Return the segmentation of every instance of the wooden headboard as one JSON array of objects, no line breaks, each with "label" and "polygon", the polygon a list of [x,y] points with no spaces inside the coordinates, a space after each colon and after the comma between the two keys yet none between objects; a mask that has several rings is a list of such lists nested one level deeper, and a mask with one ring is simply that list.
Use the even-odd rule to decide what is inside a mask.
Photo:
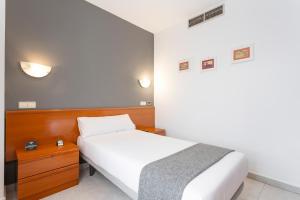
[{"label": "wooden headboard", "polygon": [[77,124],[77,117],[82,116],[107,116],[123,114],[129,114],[131,118],[137,127],[155,127],[155,107],[131,107],[127,108],[107,108],[85,109],[74,109],[52,110],[30,110],[8,111],[6,113],[6,145],[5,147],[6,151],[5,155],[6,157],[6,161],[11,161],[16,160],[15,149],[24,147],[25,142],[33,139],[37,140],[39,144],[48,143],[57,139],[61,138],[66,141],[76,143],[79,132]]}]

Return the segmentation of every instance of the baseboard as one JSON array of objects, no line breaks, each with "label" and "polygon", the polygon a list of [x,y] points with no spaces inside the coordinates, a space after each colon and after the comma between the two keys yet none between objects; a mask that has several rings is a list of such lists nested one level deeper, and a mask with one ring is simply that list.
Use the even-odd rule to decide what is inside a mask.
[{"label": "baseboard", "polygon": [[256,173],[249,172],[248,175],[249,178],[256,180],[269,185],[280,188],[281,189],[295,193],[300,194],[300,188],[295,186],[290,185],[286,183],[275,180],[270,178],[255,174]]}]

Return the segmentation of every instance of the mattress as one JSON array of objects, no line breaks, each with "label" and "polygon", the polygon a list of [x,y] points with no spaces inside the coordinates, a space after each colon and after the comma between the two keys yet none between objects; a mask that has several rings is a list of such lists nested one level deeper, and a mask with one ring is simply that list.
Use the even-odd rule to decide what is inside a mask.
[{"label": "mattress", "polygon": [[[86,138],[78,137],[78,143],[81,153],[99,167],[118,179],[127,187],[138,194],[139,178],[143,167],[152,162],[168,156],[191,146],[196,143],[183,140],[151,134],[137,130],[128,131],[112,133],[94,136]],[[206,170],[189,183],[186,187],[183,194],[182,200],[230,200],[245,178],[248,172],[246,157],[242,153],[236,152],[231,152],[218,162]]]}]

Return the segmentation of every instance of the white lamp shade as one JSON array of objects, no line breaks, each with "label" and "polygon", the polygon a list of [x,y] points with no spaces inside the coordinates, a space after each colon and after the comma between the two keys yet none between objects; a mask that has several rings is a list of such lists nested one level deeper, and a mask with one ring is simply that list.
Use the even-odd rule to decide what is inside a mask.
[{"label": "white lamp shade", "polygon": [[33,63],[25,62],[20,62],[21,67],[24,72],[28,75],[37,78],[39,78],[47,76],[50,72],[52,68],[53,67],[49,66]]},{"label": "white lamp shade", "polygon": [[144,78],[144,79],[139,80],[139,82],[141,86],[141,87],[145,88],[149,88],[151,84],[151,81],[148,79]]}]

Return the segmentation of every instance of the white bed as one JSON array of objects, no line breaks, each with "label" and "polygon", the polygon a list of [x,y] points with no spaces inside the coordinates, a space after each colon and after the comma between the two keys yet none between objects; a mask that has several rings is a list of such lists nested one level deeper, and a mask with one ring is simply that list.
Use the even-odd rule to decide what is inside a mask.
[{"label": "white bed", "polygon": [[[139,130],[132,130],[128,131],[121,131],[86,137],[79,136],[78,143],[82,156],[92,165],[134,199],[137,198],[140,174],[143,167],[152,162],[170,155],[191,146],[195,143],[177,139],[150,134]],[[242,184],[248,172],[246,158],[242,153],[236,152],[231,152],[222,159],[202,173],[189,183],[185,189],[183,195],[182,200],[230,200]]]}]

